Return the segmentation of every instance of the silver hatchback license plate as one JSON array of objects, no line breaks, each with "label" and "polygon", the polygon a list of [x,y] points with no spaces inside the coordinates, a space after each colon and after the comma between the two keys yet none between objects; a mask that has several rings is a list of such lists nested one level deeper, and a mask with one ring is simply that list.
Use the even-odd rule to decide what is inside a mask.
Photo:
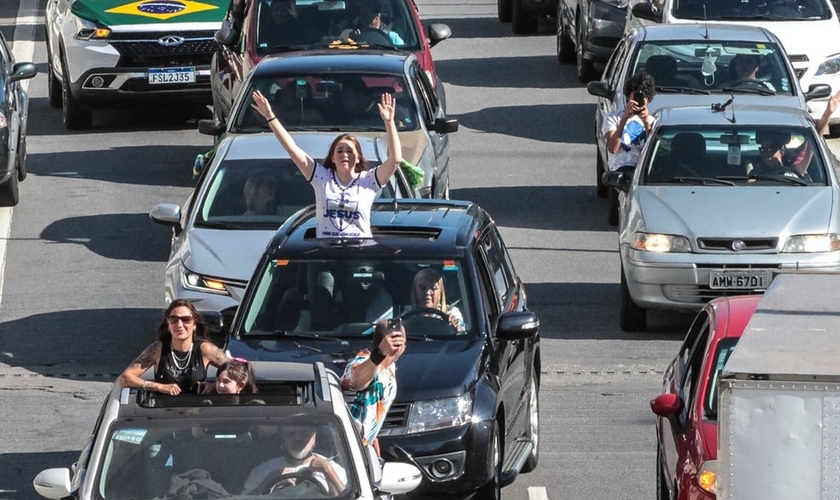
[{"label": "silver hatchback license plate", "polygon": [[766,289],[772,281],[772,274],[770,270],[732,271],[726,270],[710,271],[709,285],[711,289]]},{"label": "silver hatchback license plate", "polygon": [[196,79],[195,72],[195,68],[191,67],[182,67],[178,68],[150,68],[148,74],[148,83],[152,84],[195,83]]}]

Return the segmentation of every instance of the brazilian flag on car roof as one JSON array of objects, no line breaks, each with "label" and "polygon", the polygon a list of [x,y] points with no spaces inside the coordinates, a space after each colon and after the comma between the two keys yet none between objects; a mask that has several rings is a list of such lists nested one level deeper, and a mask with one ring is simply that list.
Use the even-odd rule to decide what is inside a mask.
[{"label": "brazilian flag on car roof", "polygon": [[72,4],[71,12],[80,17],[97,23],[103,26],[114,26],[132,24],[163,24],[205,22],[221,23],[227,11],[230,0],[78,0]]}]

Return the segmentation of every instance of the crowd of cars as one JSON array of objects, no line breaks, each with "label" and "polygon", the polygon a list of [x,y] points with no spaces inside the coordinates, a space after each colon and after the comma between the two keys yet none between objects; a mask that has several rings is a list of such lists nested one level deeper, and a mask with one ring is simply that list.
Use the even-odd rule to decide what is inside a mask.
[{"label": "crowd of cars", "polygon": [[[155,99],[213,105],[213,118],[198,121],[199,132],[214,137],[214,147],[199,164],[196,189],[183,204],[159,204],[150,211],[151,220],[172,228],[171,252],[164,273],[165,300],[188,299],[203,313],[211,340],[233,356],[254,362],[260,398],[168,398],[140,389],[113,387],[82,455],[71,469],[49,469],[34,479],[37,492],[48,498],[169,498],[176,483],[239,497],[248,463],[274,450],[263,439],[271,426],[317,425],[325,438],[321,454],[336,459],[352,479],[342,498],[384,499],[399,494],[475,496],[478,500],[500,500],[502,487],[539,464],[540,321],[528,307],[527,295],[491,215],[472,202],[450,201],[450,134],[458,131],[458,121],[447,116],[445,90],[435,70],[430,48],[451,35],[446,24],[423,25],[413,0],[217,0],[187,2],[108,0],[58,0],[47,5],[49,103],[63,109],[64,126],[71,131],[96,126],[96,110]],[[326,153],[337,134],[353,134],[371,168],[388,157],[385,129],[376,106],[383,92],[395,97],[395,123],[408,169],[400,169],[377,195],[371,217],[372,240],[338,242],[315,238],[315,194],[253,105],[252,93],[260,90],[296,143],[306,151]],[[360,349],[368,348],[376,322],[397,317],[407,332],[409,347],[398,363],[398,392],[380,435],[381,462],[355,431],[336,377]],[[439,273],[448,303],[462,312],[464,327],[455,329],[438,310],[418,308],[411,298],[412,278],[420,272]],[[317,487],[258,492],[244,496],[323,498]],[[34,76],[34,65],[19,65],[17,79]],[[377,13],[378,26],[367,25],[371,9]]]}]

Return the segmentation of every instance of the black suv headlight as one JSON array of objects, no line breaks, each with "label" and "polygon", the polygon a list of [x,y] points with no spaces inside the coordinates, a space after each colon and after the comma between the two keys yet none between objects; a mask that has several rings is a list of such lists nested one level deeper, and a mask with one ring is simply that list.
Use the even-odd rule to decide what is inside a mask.
[{"label": "black suv headlight", "polygon": [[406,426],[406,433],[410,434],[461,426],[470,422],[472,415],[472,397],[469,393],[457,397],[413,402]]}]

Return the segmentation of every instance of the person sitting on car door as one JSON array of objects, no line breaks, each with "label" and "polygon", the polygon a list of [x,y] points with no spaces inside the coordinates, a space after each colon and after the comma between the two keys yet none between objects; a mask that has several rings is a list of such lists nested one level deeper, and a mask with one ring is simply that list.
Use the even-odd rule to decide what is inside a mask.
[{"label": "person sitting on car door", "polygon": [[[649,113],[648,105],[655,96],[655,83],[652,76],[645,71],[641,71],[629,79],[625,85],[624,92],[627,102],[624,109],[620,111],[616,110],[606,115],[601,132],[605,139],[608,156],[608,167],[610,171],[635,168],[639,159],[640,154],[654,123],[654,117]],[[617,211],[618,203],[618,192],[614,189],[609,189],[610,211]]]}]

